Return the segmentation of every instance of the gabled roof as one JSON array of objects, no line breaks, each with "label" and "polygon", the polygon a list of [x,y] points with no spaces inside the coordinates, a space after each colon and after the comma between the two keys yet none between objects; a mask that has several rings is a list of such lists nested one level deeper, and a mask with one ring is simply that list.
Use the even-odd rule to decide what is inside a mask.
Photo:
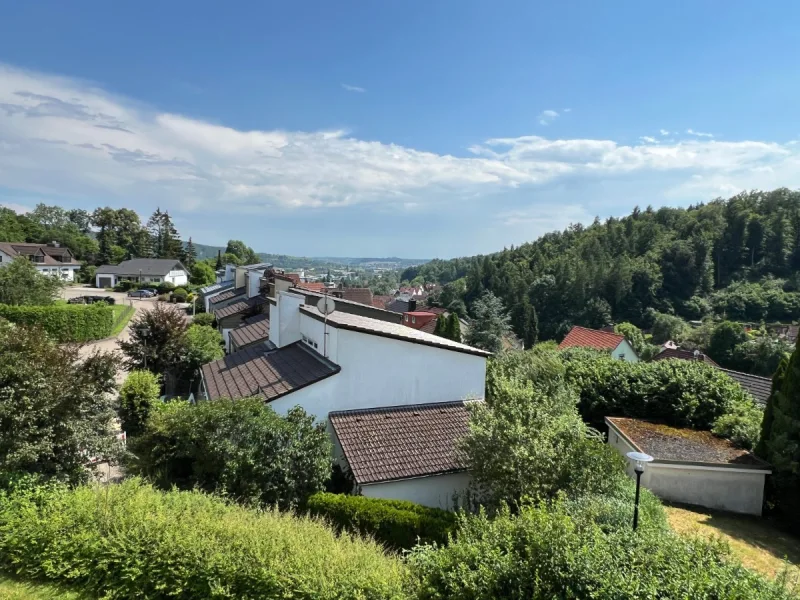
[{"label": "gabled roof", "polygon": [[[31,243],[3,242],[0,245],[0,250],[12,258],[19,256],[28,256],[41,255],[44,261],[33,263],[38,266],[81,266],[80,262],[74,260],[72,253],[67,247],[62,246],[56,247],[45,244]],[[70,261],[63,261],[63,257],[68,257]],[[56,261],[55,256],[61,257]]]},{"label": "gabled roof", "polygon": [[[337,311],[327,316],[327,322],[329,326],[395,339],[406,342],[414,343],[486,357],[491,356],[489,352],[441,337],[408,327],[400,323],[389,322],[344,312]],[[300,308],[301,312],[321,321],[325,320],[322,314],[314,307],[305,305]]]},{"label": "gabled roof", "polygon": [[557,348],[562,349],[572,347],[582,347],[591,348],[599,350],[614,350],[625,338],[621,335],[613,333],[585,328],[578,326],[574,326]]},{"label": "gabled roof", "polygon": [[469,414],[463,401],[443,403],[423,404],[334,412],[329,414],[329,421],[335,432],[347,461],[358,485],[457,472],[466,470],[466,461],[458,447],[458,441],[468,433]]},{"label": "gabled roof", "polygon": [[213,311],[215,318],[218,320],[241,313],[244,313],[256,307],[267,303],[267,299],[261,296],[253,296],[255,297],[240,300],[231,304]]},{"label": "gabled roof", "polygon": [[665,348],[652,359],[654,360],[678,359],[704,362],[718,368],[720,366],[709,357],[701,352],[696,357],[693,351],[686,350],[678,348]]},{"label": "gabled roof", "polygon": [[763,405],[768,401],[771,391],[772,380],[769,378],[721,368],[719,369],[734,380],[751,395],[756,402]]},{"label": "gabled roof", "polygon": [[676,428],[649,420],[615,417],[606,417],[606,423],[618,430],[636,450],[651,455],[658,462],[703,464],[726,467],[769,469],[769,465],[746,450],[736,447],[728,440],[717,437],[710,432],[683,428]]},{"label": "gabled roof", "polygon": [[218,304],[225,301],[233,299],[240,296],[244,297],[246,289],[243,287],[235,289],[230,289],[211,298],[209,301],[211,305]]},{"label": "gabled roof", "polygon": [[266,352],[263,345],[254,346],[232,353],[221,359],[202,366],[202,373],[209,399],[228,398],[236,399],[260,395],[270,401],[317,382],[339,372],[340,367],[331,362],[301,343],[297,342],[271,352]]},{"label": "gabled roof", "polygon": [[269,337],[270,323],[269,314],[265,313],[261,313],[252,317],[246,318],[243,325],[230,331],[229,335],[232,343],[238,348],[242,348],[255,343],[266,341]]},{"label": "gabled roof", "polygon": [[167,276],[171,270],[182,270],[188,272],[185,266],[177,259],[164,259],[138,258],[121,262],[117,265],[103,265],[97,268],[96,274],[112,274],[124,276],[136,276],[140,275],[147,276]]}]

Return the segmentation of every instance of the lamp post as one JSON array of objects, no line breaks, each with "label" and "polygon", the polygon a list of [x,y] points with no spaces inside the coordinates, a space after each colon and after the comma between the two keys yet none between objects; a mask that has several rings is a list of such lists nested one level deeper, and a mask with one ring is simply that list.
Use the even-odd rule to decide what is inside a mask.
[{"label": "lamp post", "polygon": [[147,370],[147,347],[146,342],[150,332],[149,327],[143,326],[138,328],[138,330],[143,339],[144,343],[144,352],[143,356],[144,360],[144,369]]},{"label": "lamp post", "polygon": [[638,526],[640,488],[640,481],[642,473],[644,472],[646,463],[654,461],[653,457],[647,454],[639,452],[628,452],[626,455],[628,459],[634,462],[634,470],[636,474],[636,483],[635,502],[633,526],[634,532]]}]

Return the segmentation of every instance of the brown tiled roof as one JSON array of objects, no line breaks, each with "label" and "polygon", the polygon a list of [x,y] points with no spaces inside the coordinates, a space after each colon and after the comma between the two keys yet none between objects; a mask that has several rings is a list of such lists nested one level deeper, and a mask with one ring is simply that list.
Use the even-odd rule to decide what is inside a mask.
[{"label": "brown tiled roof", "polygon": [[752,396],[755,401],[760,404],[766,404],[769,398],[771,391],[772,380],[769,378],[721,368],[719,369],[733,379]]},{"label": "brown tiled roof", "polygon": [[730,441],[717,437],[710,432],[683,428],[676,428],[648,420],[616,417],[606,417],[606,422],[618,430],[637,450],[651,455],[656,461],[673,462],[705,463],[720,466],[731,466],[747,468],[769,468],[768,464],[762,461],[746,450],[735,447]]},{"label": "brown tiled roof", "polygon": [[[378,310],[382,316],[394,322],[401,323],[402,315],[370,305],[370,308],[374,309],[377,314]],[[307,299],[312,298],[318,299],[323,297],[325,294],[305,289],[301,289],[297,287],[293,287],[288,291],[304,295],[305,295]],[[365,306],[362,303],[337,297],[330,295],[338,305],[342,303],[352,306],[361,307]]]},{"label": "brown tiled roof", "polygon": [[64,262],[54,259],[53,256],[71,256],[69,249],[65,247],[51,247],[46,244],[30,243],[4,242],[0,244],[0,249],[6,254],[12,257],[23,256],[31,256],[41,253],[44,261],[32,263],[38,266],[80,266],[81,263],[70,258],[70,261]]},{"label": "brown tiled roof", "polygon": [[462,471],[466,469],[465,459],[458,450],[458,440],[468,433],[468,411],[463,401],[454,402],[411,405],[335,412],[329,413],[329,418],[357,484],[362,485],[373,483]]},{"label": "brown tiled roof", "polygon": [[572,347],[583,347],[592,348],[600,350],[613,350],[624,340],[624,336],[608,332],[590,329],[578,326],[574,326],[557,348],[562,349]]},{"label": "brown tiled roof", "polygon": [[241,300],[227,306],[217,309],[213,311],[214,315],[217,320],[231,316],[236,314],[245,312],[266,303],[267,299],[261,296],[254,296],[254,297]]},{"label": "brown tiled roof", "polygon": [[232,353],[221,359],[202,366],[203,379],[210,399],[225,398],[235,399],[261,395],[269,402],[339,372],[340,368],[304,345],[298,342],[268,353],[262,345],[254,346]]},{"label": "brown tiled roof", "polygon": [[235,344],[238,349],[251,344],[267,340],[269,337],[269,331],[270,327],[269,314],[265,313],[264,313],[245,319],[243,325],[230,331],[230,336],[231,342]]},{"label": "brown tiled roof", "polygon": [[[396,339],[403,341],[425,345],[481,356],[488,357],[492,353],[444,338],[407,327],[400,323],[392,323],[348,313],[337,311],[327,316],[327,323],[332,326],[374,335]],[[320,320],[324,320],[323,316],[316,308],[307,305],[300,308],[301,312]]]},{"label": "brown tiled roof", "polygon": [[372,306],[372,300],[373,296],[372,291],[368,288],[344,288],[342,291],[342,297],[343,299],[367,305]]},{"label": "brown tiled roof", "polygon": [[386,305],[393,300],[393,297],[384,295],[373,295],[372,305],[377,308],[386,309]]},{"label": "brown tiled roof", "polygon": [[237,297],[238,296],[244,296],[245,292],[245,288],[243,287],[223,292],[211,298],[209,302],[211,305],[229,300]]},{"label": "brown tiled roof", "polygon": [[322,292],[326,289],[326,285],[321,282],[305,282],[297,284],[297,288],[302,288],[306,290],[317,292]]},{"label": "brown tiled roof", "polygon": [[693,351],[681,349],[664,348],[660,353],[653,358],[653,360],[679,359],[682,360],[695,360],[704,362],[713,366],[718,367],[718,364],[705,354],[699,354],[697,358],[694,355]]}]

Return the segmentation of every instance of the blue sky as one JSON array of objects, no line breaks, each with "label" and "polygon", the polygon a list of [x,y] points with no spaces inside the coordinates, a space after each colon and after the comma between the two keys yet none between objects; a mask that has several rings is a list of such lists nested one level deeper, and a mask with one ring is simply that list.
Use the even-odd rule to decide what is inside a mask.
[{"label": "blue sky", "polygon": [[171,211],[183,235],[202,243],[221,244],[230,238],[241,238],[259,251],[309,255],[443,257],[492,252],[575,222],[628,213],[634,205],[685,205],[750,189],[800,186],[800,53],[795,39],[800,5],[794,2],[563,3],[499,2],[403,2],[216,3],[175,1],[124,6],[97,2],[8,3],[0,20],[0,203],[22,210],[40,201],[87,208],[103,205],[134,208],[145,217],[158,205]]}]

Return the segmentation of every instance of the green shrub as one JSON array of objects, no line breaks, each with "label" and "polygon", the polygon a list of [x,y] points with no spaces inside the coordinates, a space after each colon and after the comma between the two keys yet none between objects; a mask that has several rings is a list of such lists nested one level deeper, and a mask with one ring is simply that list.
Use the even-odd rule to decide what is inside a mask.
[{"label": "green shrub", "polygon": [[323,517],[339,529],[371,536],[388,547],[398,550],[413,548],[418,542],[426,543],[435,542],[441,544],[447,541],[449,533],[454,531],[456,520],[455,513],[439,509],[426,507],[407,501],[378,499],[359,496],[320,492],[310,497],[307,504],[308,511],[313,515]]},{"label": "green shrub", "polygon": [[297,406],[281,417],[259,397],[249,399],[204,401],[194,405],[181,401],[159,404],[152,410],[143,434],[129,445],[137,458],[130,469],[147,477],[161,488],[200,489],[221,494],[238,501],[285,507],[301,505],[313,494],[322,490],[331,473],[332,449],[324,424],[314,424],[314,419]]},{"label": "green shrub", "polygon": [[160,377],[148,371],[135,370],[130,373],[120,389],[120,407],[119,411],[123,430],[130,436],[136,436],[141,434],[149,415],[151,408],[159,399],[161,391]]},{"label": "green shrub", "polygon": [[666,529],[642,527],[634,533],[629,527],[614,529],[604,528],[587,518],[574,518],[561,504],[552,506],[526,507],[515,517],[504,511],[491,521],[485,515],[461,517],[457,537],[445,547],[419,546],[412,551],[409,561],[417,598],[424,600],[467,600],[585,598],[599,600],[680,599],[696,598],[710,599],[787,600],[796,597],[779,583],[769,582],[732,559],[723,543],[683,538]]},{"label": "green shrub", "polygon": [[208,326],[212,326],[215,321],[214,315],[211,313],[201,313],[195,315],[192,321],[192,325]]},{"label": "green shrub", "polygon": [[171,292],[176,288],[175,284],[168,282],[162,282],[156,287],[158,294],[167,294]]},{"label": "green shrub", "polygon": [[181,287],[177,287],[172,293],[172,297],[176,299],[179,302],[184,302],[187,300],[188,294],[187,290]]},{"label": "green shrub", "polygon": [[131,280],[124,280],[119,282],[113,287],[114,291],[119,292],[125,292],[142,288],[149,287],[149,284],[136,282]]},{"label": "green shrub", "polygon": [[51,486],[0,498],[0,567],[30,579],[46,579],[76,585],[96,595],[111,598],[179,599],[222,598],[237,599],[287,598],[300,599],[404,599],[403,581],[405,570],[400,560],[385,555],[376,543],[346,535],[338,536],[320,522],[274,511],[248,510],[198,492],[160,492],[134,478],[116,486],[83,486],[73,489]]},{"label": "green shrub", "polygon": [[0,316],[11,322],[21,325],[40,327],[49,335],[58,342],[79,342],[100,339],[111,336],[114,323],[114,313],[113,308],[102,303],[92,305],[61,305],[39,306],[12,306],[0,304]]}]

